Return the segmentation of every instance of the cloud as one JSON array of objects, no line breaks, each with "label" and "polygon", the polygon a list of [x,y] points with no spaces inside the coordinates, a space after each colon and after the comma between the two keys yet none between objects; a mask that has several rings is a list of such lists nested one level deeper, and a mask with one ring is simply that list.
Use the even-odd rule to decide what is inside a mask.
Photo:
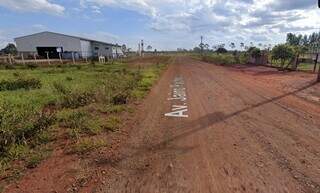
[{"label": "cloud", "polygon": [[95,6],[100,7],[101,12],[105,8],[112,7],[134,11],[142,15],[149,17],[150,23],[146,25],[156,32],[166,34],[169,36],[174,37],[176,41],[187,39],[191,41],[197,39],[200,35],[204,35],[211,41],[234,41],[234,40],[250,42],[251,41],[265,42],[272,41],[277,41],[282,38],[284,40],[287,32],[308,32],[315,29],[320,25],[318,20],[320,13],[316,8],[317,4],[314,0],[240,0],[165,0],[158,1],[149,0],[80,0],[82,6]]},{"label": "cloud", "polygon": [[316,7],[317,5],[316,0],[274,0],[271,5],[274,9],[279,11],[284,10],[291,10],[300,9],[304,9],[312,7]]},{"label": "cloud", "polygon": [[22,12],[42,12],[57,15],[61,15],[64,13],[65,9],[63,6],[58,4],[52,3],[50,1],[46,0],[0,0],[0,6],[13,10],[19,11]]},{"label": "cloud", "polygon": [[[167,42],[173,41],[181,46],[185,45],[190,48],[190,45],[197,44],[199,38],[202,34],[212,45],[214,42],[241,41],[245,42],[258,41],[264,42],[273,41],[284,41],[287,32],[300,33],[308,33],[316,29],[320,24],[320,11],[316,8],[317,4],[315,0],[222,0],[163,0],[159,1],[153,0],[72,0],[73,4],[75,1],[79,6],[70,6],[64,5],[69,8],[68,11],[73,11],[84,18],[88,18],[92,21],[105,21],[104,14],[109,8],[117,9],[128,10],[136,13],[146,18],[145,28],[149,28],[151,30],[146,30],[146,34],[134,34],[137,36],[143,36],[150,39],[157,39],[160,47],[168,47]],[[48,12],[52,14],[63,14],[66,8],[54,2],[64,2],[60,0],[0,0],[0,6],[6,7],[13,10],[39,12]],[[108,34],[98,34],[102,38],[106,38]]]}]

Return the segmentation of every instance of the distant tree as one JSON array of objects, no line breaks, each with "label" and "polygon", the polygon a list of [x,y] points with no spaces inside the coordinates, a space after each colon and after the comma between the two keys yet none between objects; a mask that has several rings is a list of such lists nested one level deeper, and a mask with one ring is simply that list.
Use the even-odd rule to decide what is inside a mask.
[{"label": "distant tree", "polygon": [[195,47],[193,50],[193,52],[200,53],[201,52],[201,48],[199,47]]},{"label": "distant tree", "polygon": [[205,44],[204,47],[206,50],[209,50],[210,46],[209,44]]},{"label": "distant tree", "polygon": [[124,43],[121,47],[121,49],[123,52],[124,53],[128,52],[127,48],[125,44]]},{"label": "distant tree", "polygon": [[6,46],[6,47],[1,50],[1,53],[8,54],[13,54],[13,55],[17,54],[18,51],[17,50],[16,46],[14,44],[10,43]]},{"label": "distant tree", "polygon": [[199,46],[201,55],[202,53],[203,55],[203,51],[205,47],[205,44],[204,43],[200,43]]},{"label": "distant tree", "polygon": [[217,47],[219,46],[216,45],[212,46],[213,51],[214,50],[217,50],[219,48]]},{"label": "distant tree", "polygon": [[240,46],[243,50],[245,48],[245,44],[242,42],[241,44],[240,42]]},{"label": "distant tree", "polygon": [[302,40],[302,44],[303,46],[307,46],[309,44],[309,40],[307,35],[304,35]]},{"label": "distant tree", "polygon": [[227,53],[229,51],[223,47],[220,47],[215,51],[219,54]]},{"label": "distant tree", "polygon": [[294,50],[290,45],[286,44],[280,44],[276,46],[272,49],[272,58],[276,60],[280,60],[281,62],[281,68],[284,68],[285,62],[292,59],[294,56],[295,55]]},{"label": "distant tree", "polygon": [[148,45],[147,48],[148,51],[151,51],[153,49],[151,45]]},{"label": "distant tree", "polygon": [[301,44],[302,40],[302,35],[296,35],[292,33],[288,33],[287,35],[287,39],[286,40],[287,44],[291,45],[292,46],[299,46]]},{"label": "distant tree", "polygon": [[232,50],[233,49],[236,47],[234,42],[231,42],[229,46]]},{"label": "distant tree", "polygon": [[262,56],[262,53],[260,49],[256,47],[251,47],[250,49],[249,47],[248,53],[249,53],[251,57],[256,58],[258,58]]}]

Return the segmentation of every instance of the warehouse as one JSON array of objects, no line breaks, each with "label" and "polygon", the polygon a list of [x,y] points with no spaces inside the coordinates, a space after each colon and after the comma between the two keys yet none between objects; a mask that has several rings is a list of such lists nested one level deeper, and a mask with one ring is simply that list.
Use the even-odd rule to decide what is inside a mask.
[{"label": "warehouse", "polygon": [[51,32],[42,32],[26,36],[15,38],[16,45],[19,53],[32,56],[32,55],[37,54],[39,57],[46,58],[49,56],[51,59],[60,57],[67,59],[72,57],[81,58],[92,58],[97,57],[104,56],[108,58],[115,58],[122,57],[124,54],[120,46],[108,43],[103,42],[80,37],[67,35]]}]

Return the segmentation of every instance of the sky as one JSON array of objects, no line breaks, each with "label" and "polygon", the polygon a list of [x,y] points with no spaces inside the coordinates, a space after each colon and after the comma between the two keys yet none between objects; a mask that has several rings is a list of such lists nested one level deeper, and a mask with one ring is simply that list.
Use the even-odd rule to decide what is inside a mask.
[{"label": "sky", "polygon": [[232,41],[239,47],[241,41],[248,45],[252,42],[256,45],[261,44],[266,45],[284,42],[286,38],[286,34],[290,32],[302,34],[307,34],[320,30],[320,11],[317,7],[317,0],[0,0],[0,49],[10,42],[14,42],[13,38],[43,31],[49,31],[85,37],[112,43],[125,44],[133,50],[137,49],[139,41],[143,39],[146,45],[150,45],[156,50],[175,50],[179,48],[190,49],[200,44],[200,37],[204,35],[204,41],[212,47],[223,43],[229,45]]}]

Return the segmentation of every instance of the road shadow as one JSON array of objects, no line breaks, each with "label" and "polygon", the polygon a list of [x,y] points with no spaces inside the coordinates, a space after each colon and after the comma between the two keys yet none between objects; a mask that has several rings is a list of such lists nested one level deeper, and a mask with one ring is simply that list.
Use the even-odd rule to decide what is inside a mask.
[{"label": "road shadow", "polygon": [[288,96],[296,94],[313,86],[318,83],[312,82],[294,91],[286,93],[282,95],[266,100],[260,102],[247,107],[229,114],[225,114],[222,112],[215,112],[202,117],[196,120],[183,123],[179,125],[165,128],[162,129],[173,131],[173,136],[168,138],[164,140],[159,143],[146,145],[142,147],[137,148],[127,147],[133,150],[131,154],[121,155],[115,158],[113,157],[105,157],[99,160],[96,164],[101,165],[107,164],[116,167],[123,161],[130,159],[134,159],[136,157],[140,157],[147,154],[152,153],[158,153],[162,151],[180,151],[184,153],[187,153],[195,149],[197,147],[180,147],[169,145],[173,142],[180,140],[199,132],[207,129],[216,124],[237,116],[243,113],[273,102],[277,101]]}]

